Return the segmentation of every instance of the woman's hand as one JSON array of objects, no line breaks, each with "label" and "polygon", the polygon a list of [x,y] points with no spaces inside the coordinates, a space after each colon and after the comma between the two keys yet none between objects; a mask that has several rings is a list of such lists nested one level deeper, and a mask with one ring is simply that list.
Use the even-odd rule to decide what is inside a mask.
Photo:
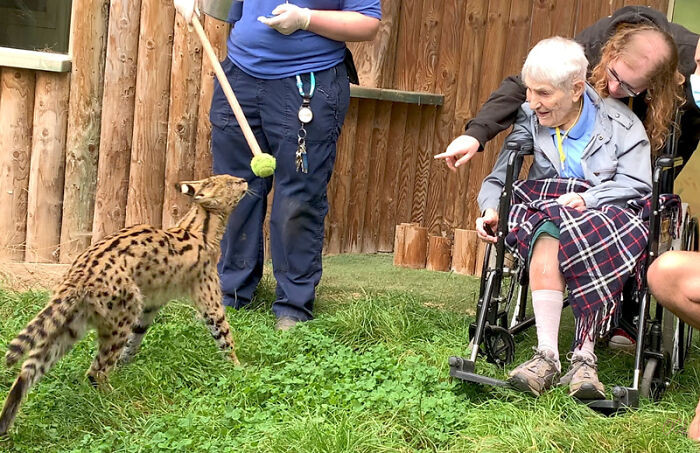
[{"label": "woman's hand", "polygon": [[284,3],[277,6],[272,12],[273,17],[270,18],[262,16],[258,17],[259,21],[285,35],[288,35],[298,30],[307,30],[311,17],[311,11],[307,8],[300,8],[298,5]]},{"label": "woman's hand", "polygon": [[193,15],[195,14],[199,15],[198,2],[195,0],[174,0],[174,5],[176,10],[182,15],[185,20],[187,24],[191,24]]},{"label": "woman's hand", "polygon": [[491,208],[487,208],[482,217],[476,219],[476,226],[477,236],[484,241],[494,243],[497,241],[497,237],[493,234],[497,229],[498,221],[499,217],[497,211]]},{"label": "woman's hand", "polygon": [[586,209],[586,205],[584,200],[579,194],[575,193],[567,193],[558,197],[557,201],[560,205],[572,208],[580,212],[584,211]]}]

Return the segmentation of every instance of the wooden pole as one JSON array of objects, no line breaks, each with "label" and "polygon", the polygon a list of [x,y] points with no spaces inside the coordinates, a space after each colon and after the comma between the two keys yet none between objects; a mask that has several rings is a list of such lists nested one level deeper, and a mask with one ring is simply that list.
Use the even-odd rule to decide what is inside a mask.
[{"label": "wooden pole", "polygon": [[62,201],[64,186],[65,143],[66,139],[70,78],[69,74],[38,71],[36,77],[36,92],[33,124],[32,151],[29,181],[26,250],[25,261],[50,263],[58,262],[61,225]]},{"label": "wooden pole", "polygon": [[72,59],[68,121],[69,127],[66,140],[66,160],[61,235],[60,260],[63,264],[71,261],[91,243],[96,188],[102,104],[106,43],[107,37],[109,2],[105,0],[96,1],[78,0],[73,2]]},{"label": "wooden pole", "polygon": [[27,199],[28,188],[35,86],[35,76],[33,71],[11,68],[2,68],[0,76],[0,118],[2,122],[0,130],[0,204],[2,211],[0,218],[0,260],[21,261],[24,257],[24,250],[26,234]]},{"label": "wooden pole", "polygon": [[109,25],[109,39],[107,43],[100,137],[100,150],[98,162],[95,208],[92,230],[92,240],[95,242],[125,226],[126,210],[129,180],[129,170],[134,122],[134,109],[140,15],[141,0],[112,0],[110,8]]},{"label": "wooden pole", "polygon": [[[212,174],[211,133],[211,127],[209,116],[214,87],[215,74],[208,59],[202,59],[202,64],[198,112],[197,117],[197,131],[195,149],[194,179],[202,179]],[[229,28],[228,24],[210,17],[205,17],[204,28],[214,49],[217,50],[218,60],[220,61],[226,58],[227,41]]]},{"label": "wooden pole", "polygon": [[466,275],[474,275],[478,239],[475,230],[454,229],[454,242],[453,261],[452,268],[456,273]]},{"label": "wooden pole", "polygon": [[404,262],[406,267],[417,269],[426,268],[428,233],[427,228],[411,225],[406,227],[405,236],[405,243]]},{"label": "wooden pole", "polygon": [[174,226],[191,206],[191,202],[174,187],[178,181],[194,179],[195,144],[197,123],[199,88],[201,69],[201,44],[195,36],[188,32],[186,23],[180,14],[175,15],[175,35],[173,49],[170,88],[170,101],[168,125],[168,135],[166,156],[163,213],[162,223],[165,228]]},{"label": "wooden pole", "polygon": [[168,111],[170,94],[170,73],[173,38],[173,28],[175,12],[172,2],[163,2],[159,0],[142,0],[138,54],[138,64],[135,91],[134,124],[129,175],[129,184],[125,224],[147,223],[157,226],[161,226],[163,203]]},{"label": "wooden pole", "polygon": [[403,224],[396,225],[394,247],[393,266],[403,266],[404,257],[405,249],[405,233],[407,224],[403,223]]},{"label": "wooden pole", "polygon": [[487,244],[486,242],[479,240],[477,242],[477,251],[475,261],[475,266],[474,275],[478,276],[482,274],[483,270],[483,266],[485,259],[485,255]]},{"label": "wooden pole", "polygon": [[426,269],[437,271],[449,271],[451,263],[451,242],[449,238],[441,236],[436,236],[430,235],[428,243],[428,248]]}]

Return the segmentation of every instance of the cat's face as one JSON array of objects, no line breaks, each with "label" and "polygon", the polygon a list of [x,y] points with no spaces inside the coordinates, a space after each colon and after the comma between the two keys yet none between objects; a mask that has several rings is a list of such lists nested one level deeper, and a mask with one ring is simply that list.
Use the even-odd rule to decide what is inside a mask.
[{"label": "cat's face", "polygon": [[213,213],[224,214],[229,214],[237,205],[246,193],[248,185],[244,179],[228,175],[215,175],[208,178],[197,181],[185,181],[177,183],[176,187],[184,193],[191,196],[194,202],[202,206],[204,209]]}]

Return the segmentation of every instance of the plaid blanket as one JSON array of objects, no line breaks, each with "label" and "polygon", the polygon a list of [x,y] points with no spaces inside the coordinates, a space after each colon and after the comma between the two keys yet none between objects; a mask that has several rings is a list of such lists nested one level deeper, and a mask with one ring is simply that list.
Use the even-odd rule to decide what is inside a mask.
[{"label": "plaid blanket", "polygon": [[648,228],[644,218],[648,215],[649,198],[633,203],[625,209],[611,205],[579,212],[572,208],[560,206],[556,201],[559,196],[571,192],[583,192],[592,186],[588,182],[576,179],[521,180],[514,184],[513,203],[509,216],[509,233],[506,238],[506,244],[524,263],[529,255],[532,235],[542,223],[549,220],[560,228],[559,266],[566,282],[569,300],[576,320],[576,331],[574,347],[582,343],[586,337],[595,338],[610,317],[615,315],[625,281],[629,278],[645,253],[648,239]]}]

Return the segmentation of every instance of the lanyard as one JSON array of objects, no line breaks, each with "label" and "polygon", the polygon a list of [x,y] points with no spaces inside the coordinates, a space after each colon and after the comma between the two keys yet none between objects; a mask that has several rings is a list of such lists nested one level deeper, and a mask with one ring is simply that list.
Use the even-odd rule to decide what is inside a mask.
[{"label": "lanyard", "polygon": [[299,93],[302,98],[312,98],[315,88],[315,76],[314,72],[310,72],[310,89],[308,95],[304,92],[303,84],[300,75],[296,75],[296,84],[298,88]]},{"label": "lanyard", "polygon": [[565,132],[563,136],[560,135],[560,130],[558,126],[555,129],[557,140],[557,146],[559,153],[561,163],[564,163],[566,159],[566,154],[563,149],[563,142],[568,136],[570,132],[577,123],[581,115],[583,108],[583,104],[584,100],[581,98],[581,105],[578,113],[571,127]]}]

